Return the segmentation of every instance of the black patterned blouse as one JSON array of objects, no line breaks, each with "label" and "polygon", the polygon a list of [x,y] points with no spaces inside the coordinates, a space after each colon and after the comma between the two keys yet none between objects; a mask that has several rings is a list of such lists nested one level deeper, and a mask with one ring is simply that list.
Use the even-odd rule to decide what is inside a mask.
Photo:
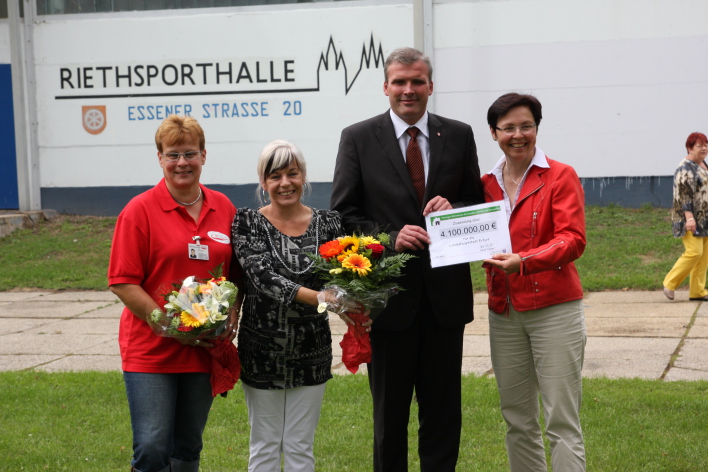
[{"label": "black patterned blouse", "polygon": [[311,261],[304,253],[316,253],[319,245],[342,235],[341,218],[337,211],[315,210],[310,224],[304,235],[293,237],[282,234],[257,210],[243,208],[238,210],[232,228],[234,251],[243,269],[246,288],[238,336],[238,348],[242,371],[241,381],[252,387],[262,389],[279,389],[322,384],[332,378],[331,369],[332,357],[330,328],[327,315],[318,313],[316,307],[293,301],[300,286],[317,290],[321,287],[311,268]]},{"label": "black patterned blouse", "polygon": [[689,159],[684,159],[675,172],[673,189],[672,224],[673,233],[675,237],[683,237],[686,231],[685,226],[685,211],[692,212],[696,222],[696,231],[694,235],[700,237],[708,237],[708,172]]}]

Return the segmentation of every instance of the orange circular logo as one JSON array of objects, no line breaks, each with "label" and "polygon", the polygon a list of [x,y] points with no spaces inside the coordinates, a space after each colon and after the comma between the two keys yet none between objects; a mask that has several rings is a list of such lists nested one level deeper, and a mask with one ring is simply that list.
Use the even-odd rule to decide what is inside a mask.
[{"label": "orange circular logo", "polygon": [[107,123],[106,110],[106,106],[82,106],[82,120],[84,129],[89,133],[95,135],[101,133],[105,128]]}]

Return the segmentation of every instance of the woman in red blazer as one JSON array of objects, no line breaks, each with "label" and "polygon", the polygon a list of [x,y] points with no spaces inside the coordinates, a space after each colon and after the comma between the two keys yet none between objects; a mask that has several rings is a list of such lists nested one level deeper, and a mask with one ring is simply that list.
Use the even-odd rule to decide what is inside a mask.
[{"label": "woman in red blazer", "polygon": [[585,471],[585,451],[579,416],[582,394],[582,369],[586,336],[582,304],[583,290],[573,261],[581,256],[585,247],[584,193],[579,179],[572,167],[549,159],[535,144],[542,115],[540,102],[534,96],[511,93],[498,98],[488,111],[488,122],[493,139],[497,141],[504,155],[490,172],[482,177],[487,202],[505,200],[512,245],[512,254],[498,254],[484,261],[489,295],[489,314],[491,357],[500,395],[502,414],[507,424],[506,444],[511,471],[547,471],[543,440],[539,419],[539,393],[542,400],[547,437],[549,441],[553,470],[568,472]]}]

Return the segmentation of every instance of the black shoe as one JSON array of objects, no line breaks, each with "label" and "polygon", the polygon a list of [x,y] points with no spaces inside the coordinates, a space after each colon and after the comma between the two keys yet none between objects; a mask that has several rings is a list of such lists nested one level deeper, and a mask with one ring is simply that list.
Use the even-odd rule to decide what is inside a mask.
[{"label": "black shoe", "polygon": [[689,298],[690,301],[708,301],[708,295],[705,296],[701,298]]}]

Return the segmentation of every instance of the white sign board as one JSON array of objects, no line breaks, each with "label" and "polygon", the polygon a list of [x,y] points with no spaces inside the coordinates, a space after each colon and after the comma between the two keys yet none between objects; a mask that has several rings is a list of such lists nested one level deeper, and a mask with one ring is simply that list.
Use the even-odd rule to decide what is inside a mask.
[{"label": "white sign board", "polygon": [[389,102],[383,93],[383,64],[386,56],[395,48],[412,44],[412,10],[410,5],[383,5],[318,9],[285,9],[276,11],[213,13],[209,10],[184,10],[178,15],[146,17],[104,17],[100,20],[52,18],[36,26],[38,106],[39,110],[42,187],[152,185],[162,176],[157,162],[154,134],[161,121],[172,112],[197,117],[206,134],[207,161],[202,179],[205,184],[240,184],[256,182],[256,161],[262,146],[275,139],[287,139],[301,148],[308,163],[309,181],[331,181],[341,130],[348,125],[386,111]]}]

